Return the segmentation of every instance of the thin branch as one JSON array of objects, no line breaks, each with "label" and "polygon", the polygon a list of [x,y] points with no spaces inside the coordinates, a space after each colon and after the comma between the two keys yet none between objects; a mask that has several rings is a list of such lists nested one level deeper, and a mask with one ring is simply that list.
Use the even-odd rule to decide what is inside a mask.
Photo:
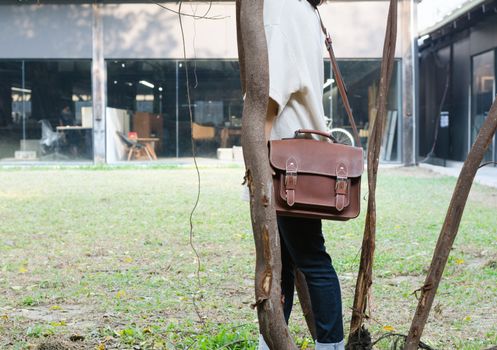
[{"label": "thin branch", "polygon": [[180,1],[180,6],[178,11],[172,9],[155,1],[149,0],[149,2],[158,6],[165,10],[169,11],[175,14],[183,16],[190,17],[197,19],[219,20],[229,18],[229,16],[216,16],[210,17],[206,15],[211,11],[212,1],[210,1],[209,7],[205,14],[201,16],[198,16],[194,14],[192,14],[181,12],[181,7],[182,1]]},{"label": "thin branch", "polygon": [[[383,340],[392,337],[397,337],[403,339],[404,341],[407,339],[407,335],[402,334],[398,333],[386,333],[381,336],[375,341],[372,343],[372,347],[373,347],[378,343]],[[422,342],[419,343],[419,347],[420,349],[429,350],[437,350]],[[393,349],[395,350],[398,348],[396,347]]]}]

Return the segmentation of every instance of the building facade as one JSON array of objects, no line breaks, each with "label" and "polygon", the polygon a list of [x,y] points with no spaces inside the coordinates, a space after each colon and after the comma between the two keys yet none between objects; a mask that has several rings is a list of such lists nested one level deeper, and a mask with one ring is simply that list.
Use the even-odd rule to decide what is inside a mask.
[{"label": "building facade", "polygon": [[[439,22],[420,31],[419,48],[419,123],[420,127],[419,140],[419,150],[420,160],[442,165],[449,161],[464,161],[481,127],[496,96],[497,58],[497,1],[475,0],[462,2],[444,17],[440,18]],[[497,161],[496,137],[485,156],[484,162]]]},{"label": "building facade", "polygon": [[[215,156],[218,147],[227,148],[240,144],[242,103],[237,56],[234,2],[183,3],[181,27],[176,3],[153,4],[149,2],[105,1],[95,4],[91,1],[4,1],[0,7],[0,138],[0,164],[52,162],[80,162],[115,163],[132,159],[151,160],[190,156],[192,151],[191,135],[200,156]],[[349,95],[364,146],[367,141],[369,123],[377,92],[388,5],[388,1],[332,1],[321,7],[321,14],[334,39],[335,50],[349,91]],[[404,77],[413,66],[404,64],[406,55],[412,57],[411,32],[404,30],[399,37],[395,71],[392,82],[388,108],[389,112],[382,161],[403,162],[406,157],[413,158],[415,138],[411,135],[406,147],[405,135],[411,133],[416,124],[413,112],[404,113],[410,102],[401,93],[407,89]],[[324,102],[326,118],[331,118],[333,127],[349,130],[346,114],[341,104],[323,46],[323,58],[325,66]],[[401,12],[399,18],[402,28],[410,28],[411,15],[407,16]],[[414,5],[406,0],[403,10]]]}]

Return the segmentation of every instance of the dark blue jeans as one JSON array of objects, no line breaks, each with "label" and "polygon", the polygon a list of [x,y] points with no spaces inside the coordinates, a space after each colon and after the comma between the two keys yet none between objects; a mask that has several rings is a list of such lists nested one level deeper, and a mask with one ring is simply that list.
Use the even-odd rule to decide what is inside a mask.
[{"label": "dark blue jeans", "polygon": [[281,239],[282,261],[282,292],[284,296],[284,312],[287,324],[292,310],[294,291],[294,266],[305,275],[311,299],[312,309],[314,314],[317,334],[317,341],[321,343],[337,343],[342,341],[344,337],[343,331],[342,308],[340,285],[330,257],[326,252],[322,230],[321,220],[278,216],[277,220]]}]

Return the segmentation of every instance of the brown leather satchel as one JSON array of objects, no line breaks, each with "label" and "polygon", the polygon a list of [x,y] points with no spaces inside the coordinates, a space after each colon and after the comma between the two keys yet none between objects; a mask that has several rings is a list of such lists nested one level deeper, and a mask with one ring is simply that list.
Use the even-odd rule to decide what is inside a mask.
[{"label": "brown leather satchel", "polygon": [[[325,132],[313,130],[297,130],[294,138],[269,141],[269,160],[273,171],[274,201],[277,214],[287,216],[295,216],[345,221],[357,217],[360,212],[360,196],[361,176],[364,170],[363,151],[348,100],[344,83],[334,55],[329,34],[321,23],[324,32],[326,36],[326,45],[329,52],[336,81],[355,136],[356,147],[335,143],[332,136]],[[315,134],[329,138],[332,142],[318,140],[306,138],[297,138],[302,134]]]},{"label": "brown leather satchel", "polygon": [[[347,220],[357,217],[360,212],[360,195],[361,177],[364,168],[362,148],[311,139],[295,138],[269,141],[269,156],[270,164],[273,170],[274,200],[277,214],[287,216],[296,216],[336,220]],[[322,132],[311,130],[298,130],[297,133],[302,134],[312,133],[330,137]]]}]

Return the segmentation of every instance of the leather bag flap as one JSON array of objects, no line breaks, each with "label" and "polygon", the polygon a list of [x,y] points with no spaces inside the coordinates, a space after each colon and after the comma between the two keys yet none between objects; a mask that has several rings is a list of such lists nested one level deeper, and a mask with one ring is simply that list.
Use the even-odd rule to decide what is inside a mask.
[{"label": "leather bag flap", "polygon": [[282,140],[269,141],[269,159],[272,167],[284,172],[286,169],[288,157],[293,157],[297,163],[298,173],[303,173],[337,177],[337,164],[343,164],[347,167],[348,178],[360,177],[364,170],[363,149],[358,147],[354,147],[310,139],[286,139]]}]

